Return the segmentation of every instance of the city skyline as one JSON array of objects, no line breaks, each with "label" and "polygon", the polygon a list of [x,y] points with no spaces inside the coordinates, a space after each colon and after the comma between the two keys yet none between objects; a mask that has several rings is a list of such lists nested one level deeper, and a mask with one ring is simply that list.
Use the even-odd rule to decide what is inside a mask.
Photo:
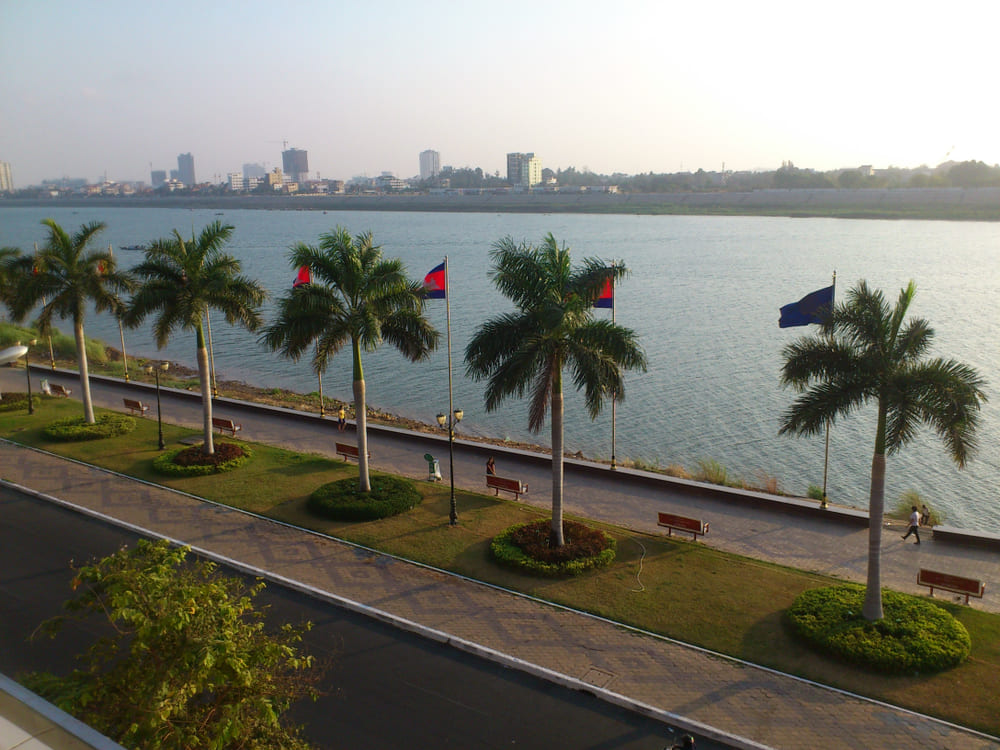
[{"label": "city skyline", "polygon": [[[684,9],[653,2],[627,2],[609,7],[595,2],[471,4],[376,2],[365,5],[303,1],[287,8],[258,1],[137,5],[118,0],[32,3],[0,0],[0,62],[9,73],[0,80],[0,160],[10,163],[16,188],[66,177],[149,182],[151,170],[167,169],[182,152],[194,154],[200,182],[220,182],[247,163],[280,168],[286,148],[308,150],[310,177],[343,179],[389,172],[404,178],[419,174],[419,153],[435,149],[441,164],[504,173],[508,152],[536,152],[545,167],[626,173],[777,169],[784,161],[823,171],[867,164],[911,168],[955,159],[1000,163],[985,72],[992,70],[992,29],[1000,8],[958,0],[947,12],[895,2],[844,2],[834,10],[775,0],[752,5],[720,0]],[[294,31],[296,44],[287,48],[279,40]]]}]

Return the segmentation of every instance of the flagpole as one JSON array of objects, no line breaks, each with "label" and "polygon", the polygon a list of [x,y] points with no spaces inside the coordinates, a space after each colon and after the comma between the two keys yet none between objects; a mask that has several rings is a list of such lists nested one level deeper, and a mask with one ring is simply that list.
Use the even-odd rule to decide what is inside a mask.
[{"label": "flagpole", "polygon": [[[612,444],[611,457],[611,469],[616,469],[616,399],[617,393],[613,389],[611,407],[612,423],[611,440]],[[613,280],[612,282],[612,315],[611,320],[613,327],[615,324],[615,308],[614,299]]]},{"label": "flagpole", "polygon": [[448,255],[444,259],[445,283],[446,318],[448,360],[448,381],[449,403],[448,423],[449,427],[449,472],[451,489],[450,500],[450,510],[449,517],[450,525],[457,525],[457,506],[455,494],[454,469],[454,429],[455,413],[453,403],[452,359],[450,313],[450,284],[448,260]]},{"label": "flagpole", "polygon": [[[319,370],[317,370],[319,393],[320,406],[319,413],[321,417],[325,416],[325,410],[323,393],[322,386],[322,372]],[[318,358],[318,339],[316,345],[316,352]]]},{"label": "flagpole", "polygon": [[210,357],[210,366],[211,392],[212,398],[217,398],[218,394],[216,378],[216,374],[214,360],[214,350],[212,340],[212,334],[210,320],[210,315],[208,310],[206,310],[206,320],[208,337],[208,341]]},{"label": "flagpole", "polygon": [[[821,508],[825,509],[828,507],[827,490],[828,463],[829,453],[830,427],[830,421],[828,418],[826,422],[825,447],[824,459],[823,482]],[[833,292],[831,296],[831,313],[835,302],[836,271],[834,270],[832,284]]]},{"label": "flagpole", "polygon": [[[120,335],[121,348],[123,360],[124,376],[125,381],[128,382],[129,378],[126,355],[123,328],[120,316],[118,316],[118,324]],[[111,244],[109,242],[109,255],[113,260],[113,249]]]}]

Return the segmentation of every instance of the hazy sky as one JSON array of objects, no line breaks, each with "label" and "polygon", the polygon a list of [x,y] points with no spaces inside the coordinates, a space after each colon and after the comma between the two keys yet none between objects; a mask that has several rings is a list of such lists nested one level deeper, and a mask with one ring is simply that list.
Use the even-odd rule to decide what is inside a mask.
[{"label": "hazy sky", "polygon": [[149,169],[176,169],[178,153],[193,152],[198,180],[207,182],[252,162],[280,167],[282,144],[308,150],[311,175],[343,179],[389,171],[405,178],[419,173],[418,153],[429,148],[441,152],[441,164],[505,172],[507,151],[533,151],[547,168],[588,167],[599,173],[776,168],[784,161],[824,170],[863,164],[911,167],[954,159],[1000,163],[996,42],[1000,5],[994,0],[924,3],[871,0],[865,2],[616,0],[316,1],[0,0],[0,160],[11,163],[16,187],[64,176],[149,181]]}]

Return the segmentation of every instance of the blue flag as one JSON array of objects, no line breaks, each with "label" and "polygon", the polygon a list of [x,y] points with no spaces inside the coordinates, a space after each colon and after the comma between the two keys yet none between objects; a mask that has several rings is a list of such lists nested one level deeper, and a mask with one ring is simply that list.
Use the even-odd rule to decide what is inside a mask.
[{"label": "blue flag", "polygon": [[788,304],[780,308],[780,317],[779,324],[780,328],[803,326],[811,324],[820,324],[832,309],[834,300],[834,285],[809,293],[797,302]]},{"label": "blue flag", "polygon": [[446,298],[447,290],[447,284],[445,264],[443,262],[432,269],[425,277],[423,284],[426,298],[434,299],[442,299]]}]

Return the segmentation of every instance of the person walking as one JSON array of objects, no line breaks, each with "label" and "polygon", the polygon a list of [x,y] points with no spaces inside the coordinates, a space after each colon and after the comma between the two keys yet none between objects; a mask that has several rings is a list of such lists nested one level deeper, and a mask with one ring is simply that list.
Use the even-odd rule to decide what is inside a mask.
[{"label": "person walking", "polygon": [[916,506],[911,506],[911,513],[909,519],[909,528],[906,534],[902,536],[902,539],[907,539],[912,533],[916,538],[915,544],[920,544],[919,530],[920,520],[920,514]]},{"label": "person walking", "polygon": [[338,412],[338,430],[342,432],[346,430],[346,414],[345,407],[341,405]]}]

